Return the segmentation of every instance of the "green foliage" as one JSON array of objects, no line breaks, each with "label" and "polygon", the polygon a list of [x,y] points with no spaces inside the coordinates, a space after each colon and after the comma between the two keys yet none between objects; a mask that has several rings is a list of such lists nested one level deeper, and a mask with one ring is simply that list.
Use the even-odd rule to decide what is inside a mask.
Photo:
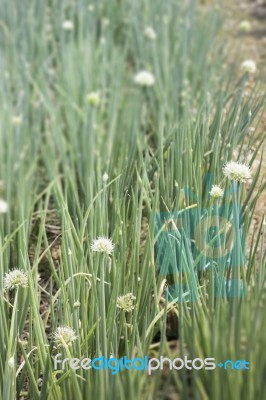
[{"label": "green foliage", "polygon": [[[264,102],[257,86],[247,91],[248,75],[240,76],[238,61],[228,66],[226,46],[220,34],[223,20],[221,9],[198,6],[197,1],[157,0],[76,0],[28,0],[15,2],[1,0],[0,40],[2,76],[0,87],[0,179],[4,184],[2,195],[10,206],[9,212],[0,216],[0,321],[1,331],[0,354],[0,394],[5,400],[24,399],[164,399],[173,391],[180,394],[180,398],[207,399],[264,399],[266,394],[263,382],[266,365],[265,348],[265,254],[263,248],[265,224],[261,223],[256,233],[250,227],[259,194],[263,190],[254,156],[251,161],[253,179],[250,191],[242,183],[239,201],[243,206],[236,232],[238,247],[234,256],[245,262],[236,272],[247,285],[246,296],[239,298],[215,297],[215,282],[221,283],[231,270],[218,261],[198,274],[196,266],[205,259],[196,258],[185,235],[175,237],[172,244],[179,247],[184,280],[191,282],[199,297],[195,302],[169,302],[164,295],[165,276],[159,273],[155,254],[154,213],[175,212],[190,206],[211,207],[204,179],[206,173],[212,174],[215,183],[228,189],[230,184],[223,179],[222,168],[225,162],[234,158],[248,162],[248,152],[256,143],[249,129],[262,111]],[[248,359],[251,364],[251,371],[157,371],[149,378],[146,372],[124,370],[115,376],[95,371],[54,371],[52,358],[58,351],[53,348],[52,335],[58,326],[70,326],[78,336],[71,347],[60,349],[65,356],[92,358],[101,354],[132,357],[139,356],[197,357],[223,359]],[[2,285],[4,274],[16,266],[28,273],[28,288],[7,292]],[[98,236],[111,237],[115,246],[112,257],[92,252],[90,244]],[[135,84],[134,77],[139,70],[150,70],[156,79],[153,87],[142,88]],[[134,311],[126,313],[116,307],[117,297],[131,292],[136,297]],[[167,335],[169,319],[176,321],[177,348],[173,351]],[[250,232],[253,236],[251,246],[242,255],[242,243]],[[152,26],[157,36],[154,41],[144,36],[144,28]],[[234,199],[229,198],[228,215],[238,215]],[[183,188],[191,188],[197,200],[184,197]],[[88,101],[88,93],[99,93],[99,104]],[[64,20],[72,21],[73,29],[63,29]],[[105,172],[109,177],[105,183],[102,178]],[[153,343],[159,331],[161,339]],[[173,278],[178,283],[182,273]],[[60,253],[54,250],[60,243]]]}]

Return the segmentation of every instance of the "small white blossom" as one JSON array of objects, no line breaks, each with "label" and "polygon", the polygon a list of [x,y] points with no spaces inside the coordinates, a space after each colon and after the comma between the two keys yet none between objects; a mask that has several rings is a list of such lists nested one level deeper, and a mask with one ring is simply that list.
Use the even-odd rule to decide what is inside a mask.
[{"label": "small white blossom", "polygon": [[152,27],[149,26],[145,28],[144,32],[144,36],[151,40],[155,40],[157,37],[156,33]]},{"label": "small white blossom", "polygon": [[2,199],[0,199],[0,214],[7,213],[8,209],[8,203]]},{"label": "small white blossom", "polygon": [[230,180],[236,180],[234,181],[244,182],[248,179],[249,179],[251,175],[250,168],[248,165],[233,161],[230,161],[226,163],[226,164],[223,168],[223,172],[226,177]]},{"label": "small white blossom", "polygon": [[249,32],[251,29],[251,25],[249,21],[245,20],[243,20],[239,25],[239,30],[242,32]]},{"label": "small white blossom", "polygon": [[129,312],[133,310],[134,308],[133,301],[137,298],[131,293],[129,293],[123,296],[119,296],[117,299],[117,307],[125,311],[125,312]]},{"label": "small white blossom", "polygon": [[249,60],[245,60],[241,65],[241,69],[245,72],[250,73],[255,73],[257,68],[256,65],[255,61],[250,59],[247,59]]},{"label": "small white blossom", "polygon": [[152,73],[148,71],[144,71],[144,70],[137,73],[134,78],[135,83],[141,86],[148,87],[150,87],[154,85],[155,81],[155,79]]},{"label": "small white blossom", "polygon": [[98,92],[92,92],[87,95],[87,102],[91,105],[97,107],[100,103],[100,96]]},{"label": "small white blossom", "polygon": [[26,273],[18,269],[13,269],[15,270],[12,270],[8,273],[5,274],[3,281],[3,285],[5,290],[12,290],[21,286],[21,287],[26,288],[28,283],[28,278]]},{"label": "small white blossom", "polygon": [[62,27],[63,29],[67,31],[72,31],[74,29],[74,25],[72,21],[70,20],[65,20],[64,22],[63,20]]},{"label": "small white blossom", "polygon": [[101,45],[105,45],[106,43],[106,39],[103,35],[100,39],[100,43]]},{"label": "small white blossom", "polygon": [[211,191],[209,192],[211,196],[215,198],[219,198],[223,196],[224,194],[224,190],[217,185],[213,185]]},{"label": "small white blossom", "polygon": [[22,116],[20,115],[16,115],[18,116],[13,116],[12,119],[12,124],[15,126],[20,126],[22,124],[23,120]]},{"label": "small white blossom", "polygon": [[77,337],[74,330],[71,328],[67,326],[61,326],[57,328],[56,331],[53,336],[54,336],[54,340],[57,347],[61,347],[66,345],[69,346],[77,339]]},{"label": "small white blossom", "polygon": [[104,237],[98,237],[98,239],[95,239],[91,245],[91,250],[95,252],[105,253],[109,255],[111,255],[113,252],[114,248],[114,244],[113,244],[111,239]]},{"label": "small white blossom", "polygon": [[105,172],[102,177],[103,182],[106,183],[108,181],[109,177],[107,173]]},{"label": "small white blossom", "polygon": [[15,361],[14,357],[10,357],[8,361],[8,365],[10,368],[14,368],[15,365]]},{"label": "small white blossom", "polygon": [[103,17],[102,22],[103,27],[105,27],[109,26],[110,22],[108,18],[104,18]]}]

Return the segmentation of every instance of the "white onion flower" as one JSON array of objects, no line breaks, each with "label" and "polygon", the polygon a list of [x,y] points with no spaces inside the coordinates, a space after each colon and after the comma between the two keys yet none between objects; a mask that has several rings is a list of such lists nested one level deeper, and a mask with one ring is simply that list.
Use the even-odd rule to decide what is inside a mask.
[{"label": "white onion flower", "polygon": [[9,206],[8,208],[8,203],[2,199],[0,199],[0,214],[1,214],[7,213]]},{"label": "white onion flower", "polygon": [[111,239],[104,237],[99,237],[93,241],[91,245],[91,250],[95,252],[105,253],[109,255],[111,255],[113,252],[114,248],[114,244],[113,244]]},{"label": "white onion flower", "polygon": [[106,27],[110,25],[110,20],[108,18],[104,18],[103,17],[102,22],[103,27]]},{"label": "white onion flower", "polygon": [[14,115],[12,118],[12,124],[15,126],[19,126],[21,125],[23,121],[23,117],[20,115]]},{"label": "white onion flower", "polygon": [[100,103],[100,96],[98,92],[92,92],[87,95],[87,102],[91,105],[97,107]]},{"label": "white onion flower", "polygon": [[4,275],[3,284],[5,290],[12,290],[17,288],[20,287],[26,288],[28,284],[28,278],[26,273],[18,269],[14,269]]},{"label": "white onion flower", "polygon": [[67,326],[59,326],[56,330],[53,336],[54,338],[55,343],[57,347],[61,347],[66,345],[69,346],[77,339],[77,337],[74,330],[71,328]]},{"label": "white onion flower", "polygon": [[9,358],[8,361],[8,366],[13,369],[15,366],[15,360],[13,356]]},{"label": "white onion flower", "polygon": [[62,27],[63,29],[67,31],[72,31],[74,29],[74,25],[72,21],[70,20],[65,20],[64,22],[63,20]]},{"label": "white onion flower", "polygon": [[255,73],[257,68],[256,64],[254,60],[248,59],[249,60],[245,60],[241,65],[241,69],[245,72],[250,73],[252,74]]},{"label": "white onion flower", "polygon": [[157,38],[157,34],[156,33],[152,27],[149,26],[145,28],[144,32],[144,36],[151,40],[155,40]]},{"label": "white onion flower", "polygon": [[109,177],[107,173],[105,172],[102,177],[102,181],[105,183],[108,181]]},{"label": "white onion flower", "polygon": [[249,32],[251,29],[251,25],[249,21],[245,20],[244,20],[240,22],[239,26],[239,30],[242,32]]},{"label": "white onion flower", "polygon": [[146,87],[150,87],[154,85],[155,81],[155,79],[152,73],[148,71],[142,70],[137,73],[134,78],[135,83],[139,85],[140,86]]},{"label": "white onion flower", "polygon": [[103,35],[100,39],[100,43],[101,45],[105,45],[106,43],[106,39]]},{"label": "white onion flower", "polygon": [[221,198],[224,194],[224,190],[217,185],[213,185],[211,191],[209,193],[211,197],[217,198]]},{"label": "white onion flower", "polygon": [[226,177],[230,180],[236,180],[234,181],[244,182],[251,177],[250,167],[248,165],[233,161],[228,161],[223,168],[223,172]]},{"label": "white onion flower", "polygon": [[119,296],[117,299],[117,307],[121,309],[126,312],[129,312],[133,310],[134,308],[133,301],[137,298],[131,293],[129,293],[123,296]]}]

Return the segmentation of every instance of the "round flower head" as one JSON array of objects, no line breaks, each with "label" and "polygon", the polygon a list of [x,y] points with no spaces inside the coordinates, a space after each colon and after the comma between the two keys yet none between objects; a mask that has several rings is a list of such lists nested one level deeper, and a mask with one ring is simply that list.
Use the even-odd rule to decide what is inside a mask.
[{"label": "round flower head", "polygon": [[239,30],[242,32],[249,32],[251,29],[251,25],[249,21],[245,20],[243,20],[239,25]]},{"label": "round flower head", "polygon": [[145,28],[144,32],[144,36],[151,40],[155,40],[157,37],[156,33],[153,28],[148,26],[148,27]]},{"label": "round flower head", "polygon": [[67,326],[61,326],[57,328],[53,336],[54,336],[54,340],[57,347],[61,347],[66,345],[69,346],[77,339],[77,337],[74,330],[71,328]]},{"label": "round flower head", "polygon": [[0,214],[7,213],[8,209],[8,203],[2,199],[0,199]]},{"label": "round flower head", "polygon": [[100,96],[98,92],[92,92],[87,95],[87,102],[91,105],[97,107],[100,103]]},{"label": "round flower head", "polygon": [[16,126],[18,126],[22,124],[23,120],[22,116],[20,115],[16,115],[18,116],[13,116],[12,119],[12,124]]},{"label": "round flower head", "polygon": [[8,273],[5,274],[3,281],[3,285],[5,290],[12,290],[21,286],[21,287],[26,288],[28,283],[28,281],[27,274],[24,272],[18,269],[13,269],[15,270],[12,270]]},{"label": "round flower head", "polygon": [[249,179],[251,175],[250,168],[248,165],[233,161],[230,161],[226,163],[226,164],[223,168],[223,172],[226,177],[230,180],[236,180],[234,181],[244,182],[248,179]]},{"label": "round flower head", "polygon": [[245,60],[241,65],[241,69],[245,72],[250,73],[255,73],[257,68],[256,69],[256,65],[255,61],[254,61],[250,59],[247,59],[249,60]]},{"label": "round flower head", "polygon": [[137,299],[136,298],[132,293],[129,293],[123,296],[119,296],[117,299],[117,307],[125,311],[125,312],[129,312],[133,310],[134,309],[133,300]]},{"label": "round flower head", "polygon": [[104,18],[103,17],[102,22],[103,27],[106,27],[110,25],[110,20],[108,18]]},{"label": "round flower head", "polygon": [[113,254],[114,246],[111,239],[104,237],[98,237],[98,239],[96,239],[92,242],[91,246],[91,250],[95,252],[105,253],[109,255]]},{"label": "round flower head", "polygon": [[148,87],[150,87],[154,85],[155,81],[153,74],[148,71],[144,71],[144,70],[137,73],[134,78],[135,83],[141,86]]},{"label": "round flower head", "polygon": [[67,31],[69,31],[73,30],[74,26],[73,22],[70,20],[65,20],[62,24],[62,28]]},{"label": "round flower head", "polygon": [[223,196],[224,192],[222,188],[221,188],[217,185],[213,185],[211,191],[209,192],[211,197],[217,198],[221,198]]},{"label": "round flower head", "polygon": [[102,177],[103,182],[106,183],[108,181],[109,177],[107,173],[105,172]]},{"label": "round flower head", "polygon": [[8,365],[10,368],[14,368],[15,364],[15,360],[14,357],[10,357],[8,360]]}]

